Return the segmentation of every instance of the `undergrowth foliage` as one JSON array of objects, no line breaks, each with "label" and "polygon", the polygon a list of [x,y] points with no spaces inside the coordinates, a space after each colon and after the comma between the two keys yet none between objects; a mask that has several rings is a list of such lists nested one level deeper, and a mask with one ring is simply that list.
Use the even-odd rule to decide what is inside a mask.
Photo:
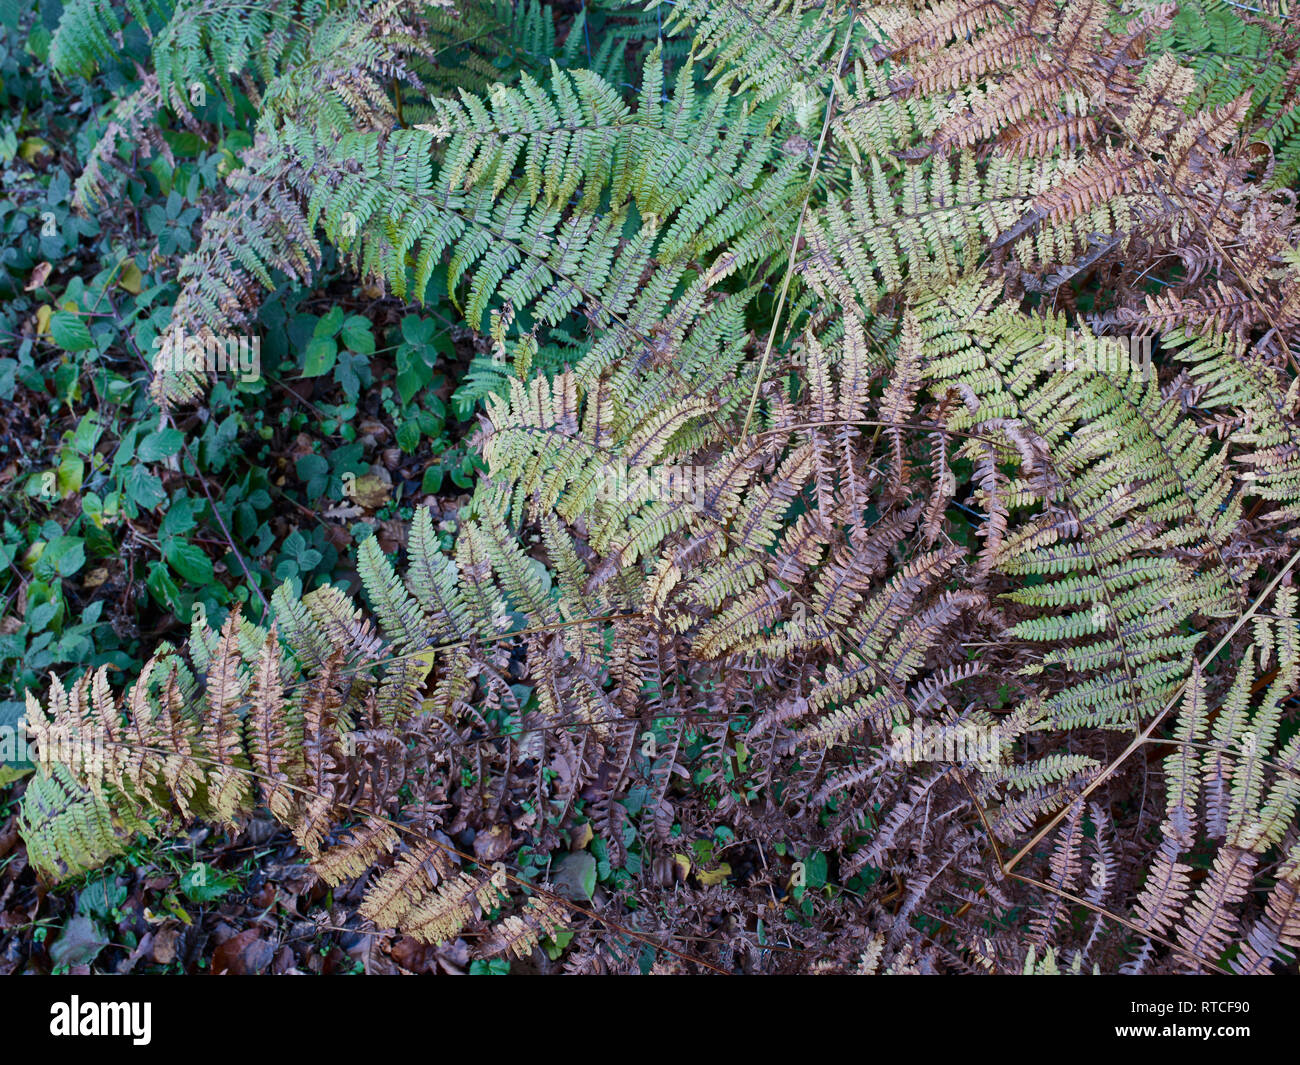
[{"label": "undergrowth foliage", "polygon": [[[172,327],[200,337],[244,330],[277,272],[308,282],[327,239],[364,277],[413,302],[444,284],[471,328],[489,335],[505,366],[482,411],[482,475],[451,551],[441,550],[430,513],[417,512],[397,563],[369,538],[356,559],[363,600],[338,587],[276,591],[268,617],[196,623],[185,648],[164,646],[119,695],[105,669],[27,700],[40,773],[26,793],[21,821],[33,863],[52,877],[78,872],[122,848],[125,833],[198,819],[232,826],[264,806],[329,882],[363,881],[362,917],[432,943],[475,929],[480,953],[516,956],[571,931],[570,970],[628,970],[648,944],[664,969],[1019,972],[1046,953],[1067,972],[1262,972],[1293,965],[1300,942],[1300,746],[1293,701],[1300,677],[1293,581],[1300,513],[1295,330],[1300,326],[1300,241],[1293,194],[1300,71],[1285,9],[1088,1],[871,5],[677,2],[652,19],[607,3],[615,32],[592,54],[581,24],[535,6],[513,24],[546,59],[511,85],[489,80],[502,35],[497,5],[376,3],[112,5],[70,5],[52,50],[65,72],[91,73],[127,17],[151,27],[155,68],[122,104],[77,192],[88,207],[108,194],[118,138],[143,136],[151,108],[186,108],[183,86],[199,68],[259,84],[259,133],[184,262]],[[831,856],[834,885],[811,914],[778,904],[805,871],[776,861],[749,883],[674,882],[681,843],[724,824],[742,838]],[[579,904],[519,863],[586,820],[615,860],[639,847],[638,908],[610,896]],[[1266,55],[1267,76],[1196,62],[1199,10]],[[160,369],[153,388],[164,407],[203,402],[206,375]],[[674,923],[698,907],[724,915],[717,939],[676,943]],[[920,734],[980,737],[953,758],[899,756]],[[466,827],[508,839],[497,862],[453,842]]]}]

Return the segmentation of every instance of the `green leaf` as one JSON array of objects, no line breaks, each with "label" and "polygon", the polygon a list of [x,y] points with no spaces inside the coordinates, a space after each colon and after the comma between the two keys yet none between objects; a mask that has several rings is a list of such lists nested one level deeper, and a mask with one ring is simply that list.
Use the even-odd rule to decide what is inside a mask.
[{"label": "green leaf", "polygon": [[332,338],[316,336],[309,342],[305,354],[303,376],[308,378],[321,376],[331,371],[335,365],[338,351],[336,342]]},{"label": "green leaf", "polygon": [[813,851],[804,861],[806,881],[807,887],[812,890],[817,890],[826,885],[828,868],[826,854],[819,851]]},{"label": "green leaf", "polygon": [[165,563],[161,562],[152,562],[149,567],[149,571],[146,581],[146,585],[160,605],[168,609],[177,610],[181,609],[181,597],[180,590],[171,576]]},{"label": "green leaf", "polygon": [[125,486],[128,497],[135,504],[145,509],[151,509],[164,501],[166,496],[160,479],[151,473],[142,465],[133,464],[127,472]]},{"label": "green leaf", "polygon": [[[199,508],[199,504],[193,499],[186,496],[173,499],[159,527],[159,536],[164,537],[172,537],[184,535],[194,529],[197,523],[195,513]],[[227,501],[231,501],[232,492],[227,491]]]},{"label": "green leaf", "polygon": [[444,468],[440,465],[433,465],[426,469],[423,476],[421,490],[422,494],[436,494],[441,490],[444,474]]},{"label": "green leaf", "polygon": [[45,547],[35,567],[37,573],[46,576],[68,577],[80,570],[85,562],[84,542],[80,537],[61,535],[53,538]]},{"label": "green leaf", "polygon": [[407,453],[413,453],[419,444],[420,438],[420,428],[416,421],[412,420],[403,423],[397,430],[396,439],[400,448]]},{"label": "green leaf", "polygon": [[113,910],[126,900],[128,892],[124,882],[120,882],[116,875],[108,871],[102,871],[98,874],[89,878],[77,898],[77,914],[110,923],[114,920]]},{"label": "green leaf", "polygon": [[299,478],[306,486],[306,492],[308,499],[316,499],[328,489],[330,464],[322,455],[308,454],[298,459],[296,463],[296,471]]},{"label": "green leaf", "polygon": [[143,462],[155,462],[177,453],[183,444],[184,436],[180,430],[172,428],[152,432],[139,443],[136,456]]},{"label": "green leaf", "polygon": [[435,321],[428,319],[423,319],[414,315],[408,315],[401,320],[401,333],[405,343],[418,348],[430,344],[437,333],[438,327]]},{"label": "green leaf", "polygon": [[545,939],[542,944],[544,950],[551,961],[557,962],[576,934],[570,930],[564,930],[556,933],[555,937]]},{"label": "green leaf", "polygon": [[238,887],[238,880],[234,875],[222,873],[210,865],[196,862],[180,879],[179,886],[182,893],[193,902],[202,903],[212,901],[223,896]]},{"label": "green leaf", "polygon": [[82,417],[72,437],[73,446],[77,453],[84,456],[90,456],[95,446],[103,432],[103,428],[99,423],[97,412],[92,410]]},{"label": "green leaf", "polygon": [[50,332],[56,344],[65,351],[74,352],[83,351],[94,347],[94,341],[84,320],[75,313],[60,311],[52,316],[50,323]]},{"label": "green leaf", "polygon": [[342,339],[346,347],[350,350],[361,354],[370,355],[374,353],[376,346],[375,341],[369,320],[359,315],[354,315],[347,318],[342,327]]},{"label": "green leaf", "polygon": [[214,579],[214,570],[211,560],[198,546],[179,540],[173,540],[168,544],[165,555],[166,560],[177,573],[191,583],[202,585],[210,585]]},{"label": "green leaf", "polygon": [[56,571],[61,577],[70,577],[79,571],[85,564],[85,553],[83,540],[77,539],[65,550],[60,553],[54,563]]},{"label": "green leaf", "polygon": [[312,335],[316,338],[331,338],[337,335],[344,324],[344,312],[341,307],[335,306],[317,322]]},{"label": "green leaf", "polygon": [[81,459],[74,454],[65,454],[58,467],[56,481],[58,494],[64,498],[79,493],[83,485],[84,471],[84,465]]},{"label": "green leaf", "polygon": [[415,371],[407,371],[399,374],[396,381],[399,395],[403,406],[407,405],[423,386],[425,382],[420,374]]},{"label": "green leaf", "polygon": [[28,613],[26,619],[32,631],[37,632],[44,630],[53,620],[59,609],[59,603],[51,601],[34,606],[29,605]]}]

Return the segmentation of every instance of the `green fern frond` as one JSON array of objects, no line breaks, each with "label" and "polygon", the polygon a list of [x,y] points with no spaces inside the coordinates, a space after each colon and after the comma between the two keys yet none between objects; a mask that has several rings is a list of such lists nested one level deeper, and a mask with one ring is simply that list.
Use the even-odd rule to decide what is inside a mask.
[{"label": "green fern frond", "polygon": [[132,816],[129,808],[119,808],[76,781],[65,765],[55,763],[48,772],[38,772],[28,782],[18,820],[19,828],[27,845],[27,856],[32,866],[47,880],[58,880],[79,875],[99,867],[108,859],[124,852],[133,833],[152,834],[148,820]]}]

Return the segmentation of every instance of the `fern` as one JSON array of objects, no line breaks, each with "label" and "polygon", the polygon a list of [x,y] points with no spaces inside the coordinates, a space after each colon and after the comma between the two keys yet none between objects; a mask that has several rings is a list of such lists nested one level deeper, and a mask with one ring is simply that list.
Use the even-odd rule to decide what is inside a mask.
[{"label": "fern", "polygon": [[[317,252],[307,236],[318,220],[351,251],[363,271],[383,277],[397,293],[422,297],[443,255],[448,255],[448,285],[457,295],[465,278],[465,314],[479,328],[494,296],[518,318],[554,326],[578,310],[599,327],[618,323],[589,357],[597,366],[630,340],[654,358],[659,341],[648,332],[660,323],[677,288],[706,261],[711,265],[679,298],[682,315],[695,314],[718,282],[781,245],[793,208],[795,158],[759,177],[773,150],[751,119],[719,95],[698,101],[688,70],[667,105],[659,101],[658,63],[650,57],[640,110],[632,114],[609,86],[593,75],[571,76],[555,68],[549,93],[526,77],[521,90],[500,89],[491,101],[437,102],[433,121],[416,130],[323,137],[324,130],[287,122],[281,133],[288,155],[272,156],[234,179],[269,206],[253,214],[230,212],[246,229],[232,232],[220,217],[181,274],[195,281],[172,318],[189,333],[217,332],[248,314],[256,284],[267,285],[272,265],[301,275]],[[194,385],[184,376],[157,384],[163,399],[186,398]],[[230,243],[251,241],[238,267],[217,267]],[[436,173],[429,161],[438,136],[457,130]],[[304,208],[297,208],[292,188],[305,184],[315,192]],[[623,235],[632,211],[641,221],[633,236]],[[526,169],[521,181],[506,180],[520,159]],[[581,187],[579,203],[570,209],[566,199]],[[654,281],[645,285],[642,274],[653,266]]]},{"label": "fern", "polygon": [[125,809],[116,809],[89,789],[77,783],[69,769],[61,763],[54,763],[48,772],[39,773],[27,784],[18,824],[27,845],[28,860],[43,876],[53,879],[72,877],[91,870],[124,851],[131,832],[149,832],[148,822],[132,817]]},{"label": "fern", "polygon": [[1250,101],[1247,123],[1269,145],[1277,162],[1271,180],[1279,188],[1291,185],[1300,173],[1300,69],[1297,65],[1297,42],[1293,27],[1286,25],[1289,4],[1260,5],[1249,21],[1242,10],[1218,0],[1194,0],[1181,6],[1169,29],[1153,42],[1155,52],[1169,51],[1197,72],[1198,92],[1188,105],[1190,109],[1220,106],[1249,93]]},{"label": "fern", "polygon": [[74,0],[64,7],[59,24],[50,42],[50,61],[55,71],[64,74],[93,75],[107,59],[116,57],[127,25],[133,21],[148,36],[171,17],[174,6],[164,0],[128,0],[120,7],[112,0]]},{"label": "fern", "polygon": [[[232,614],[218,633],[197,624],[183,653],[163,647],[118,702],[102,671],[29,706],[43,773],[23,822],[46,874],[85,866],[146,820],[233,823],[266,806],[330,883],[364,880],[360,913],[375,924],[434,942],[480,930],[479,953],[522,956],[564,928],[590,940],[604,920],[516,872],[456,852],[440,780],[462,782],[459,804],[518,849],[553,850],[580,803],[611,854],[622,848],[634,780],[648,854],[673,880],[684,748],[703,752],[715,815],[754,834],[804,839],[867,882],[805,941],[850,971],[1257,971],[1293,962],[1297,938],[1297,740],[1282,718],[1298,672],[1290,566],[1300,490],[1290,336],[1299,320],[1296,214],[1285,193],[1261,177],[1252,138],[1285,128],[1286,74],[1258,100],[1213,88],[1158,35],[1187,28],[1168,4],[1128,19],[1096,0],[1043,5],[956,2],[863,8],[731,0],[629,18],[603,7],[560,22],[535,4],[400,16],[396,6],[322,14],[264,80],[257,138],[180,272],[173,328],[216,334],[246,325],[278,272],[309,282],[325,237],[357,271],[418,302],[442,282],[471,330],[490,334],[457,395],[484,408],[481,476],[451,551],[440,551],[429,512],[416,511],[400,568],[371,537],[356,556],[365,607],[337,587],[276,591],[264,628]],[[456,24],[479,26],[513,71],[497,82],[469,44],[441,45]],[[54,739],[69,732],[103,737],[104,758],[65,765]],[[201,376],[159,374],[153,394],[166,405],[202,398]],[[608,938],[580,946],[575,968],[628,965]],[[1151,337],[1154,358],[1113,357],[1119,330]],[[626,95],[619,50],[638,52],[641,85]],[[588,18],[626,33],[588,53]],[[454,97],[437,63],[445,46],[465,79]],[[161,98],[190,58],[145,84]],[[661,754],[638,755],[637,737],[664,735]],[[1163,780],[1147,787],[1147,754],[1162,758]],[[758,784],[740,784],[741,744]],[[926,753],[959,737],[961,754]],[[527,817],[505,798],[526,791]]]}]

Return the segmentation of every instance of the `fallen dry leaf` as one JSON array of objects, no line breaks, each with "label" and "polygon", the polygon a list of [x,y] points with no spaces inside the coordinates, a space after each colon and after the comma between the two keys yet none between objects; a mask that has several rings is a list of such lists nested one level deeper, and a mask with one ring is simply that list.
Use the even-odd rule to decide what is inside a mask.
[{"label": "fallen dry leaf", "polygon": [[269,965],[274,955],[274,949],[271,943],[261,938],[258,929],[248,929],[231,937],[217,947],[212,954],[212,974],[248,975],[259,972]]},{"label": "fallen dry leaf", "polygon": [[361,436],[376,442],[386,439],[389,434],[389,430],[383,422],[373,419],[362,419],[357,426],[358,431]]},{"label": "fallen dry leaf", "polygon": [[700,883],[705,886],[711,886],[725,882],[732,874],[731,866],[727,863],[720,863],[717,869],[708,871],[698,870],[696,874]]},{"label": "fallen dry leaf", "polygon": [[24,286],[24,290],[29,292],[41,287],[45,284],[52,270],[51,262],[43,261],[34,268],[30,276],[28,283]]},{"label": "fallen dry leaf", "polygon": [[473,847],[476,858],[486,861],[496,861],[505,855],[509,848],[511,836],[509,829],[505,825],[497,824],[487,831],[481,832],[475,837]]},{"label": "fallen dry leaf", "polygon": [[376,510],[383,506],[390,499],[391,481],[385,478],[387,471],[380,473],[369,473],[357,478],[351,487],[350,496],[358,505],[368,510]]},{"label": "fallen dry leaf", "polygon": [[408,936],[402,936],[392,946],[389,952],[392,959],[402,968],[410,972],[421,973],[430,971],[436,963],[438,948],[428,944],[424,944]]},{"label": "fallen dry leaf", "polygon": [[117,285],[133,295],[139,295],[142,290],[143,274],[139,267],[132,261],[128,261],[122,270],[117,280]]},{"label": "fallen dry leaf", "polygon": [[322,513],[325,518],[337,520],[351,519],[362,516],[365,512],[363,508],[354,504],[340,504],[326,508]]},{"label": "fallen dry leaf", "polygon": [[179,931],[174,927],[161,928],[153,934],[151,958],[155,964],[168,965],[176,959],[179,937]]}]

